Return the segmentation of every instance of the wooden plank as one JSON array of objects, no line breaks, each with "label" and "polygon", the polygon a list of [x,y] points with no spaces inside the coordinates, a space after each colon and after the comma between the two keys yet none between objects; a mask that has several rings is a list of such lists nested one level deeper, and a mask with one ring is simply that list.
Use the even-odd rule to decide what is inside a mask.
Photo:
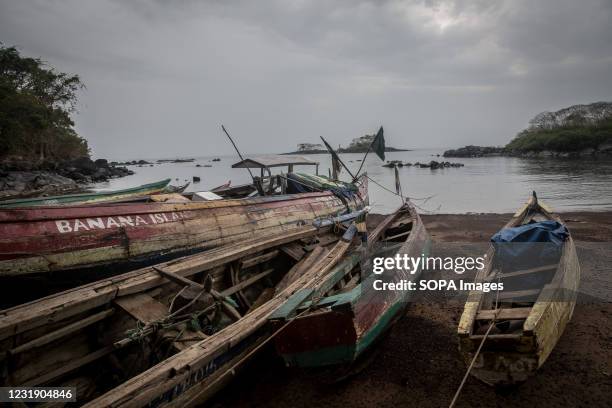
[{"label": "wooden plank", "polygon": [[[507,291],[509,292],[500,291],[497,297],[500,300],[517,299],[532,296],[538,295],[541,290],[539,289],[529,289],[530,290]],[[534,303],[536,299],[534,296]]]},{"label": "wooden plank", "polygon": [[280,249],[285,253],[295,260],[298,261],[302,259],[305,253],[304,249],[303,249],[302,245],[292,242],[292,243],[282,246]]},{"label": "wooden plank", "polygon": [[220,291],[220,295],[224,297],[230,296],[235,293],[249,286],[263,278],[267,276],[275,270],[273,269],[268,269],[258,274],[254,275],[247,279],[221,292]]},{"label": "wooden plank", "polygon": [[[0,261],[0,275],[15,275],[95,265],[163,251],[177,251],[182,249],[211,247],[231,241],[237,242],[244,238],[243,234],[252,234],[266,227],[279,231],[298,227],[297,221],[302,220],[308,221],[335,213],[345,207],[338,198],[326,192],[242,200],[225,200],[197,203],[135,203],[106,206],[7,210],[4,214],[0,214],[0,231],[7,231],[0,240],[0,253],[5,254],[6,261]],[[219,214],[225,211],[240,219],[240,226],[229,228],[230,218],[219,222]],[[124,251],[110,251],[116,247],[123,247]],[[25,253],[46,255],[16,256]],[[289,211],[293,207],[300,211]],[[80,225],[76,231],[73,225]]]},{"label": "wooden plank", "polygon": [[[73,289],[5,310],[0,312],[0,340],[19,333],[73,316],[111,301],[117,297],[137,293],[157,287],[168,281],[152,268],[147,267]],[[260,252],[264,249],[284,244],[291,241],[315,235],[317,231],[315,227],[308,226],[295,229],[289,232],[257,235],[253,238],[207,251],[202,253],[159,264],[158,267],[182,276],[190,276],[196,273],[212,269],[251,254]]]},{"label": "wooden plank", "polygon": [[144,323],[151,323],[163,319],[168,316],[168,308],[155,299],[145,294],[135,294],[115,299],[114,303],[120,307],[133,317],[138,320]]},{"label": "wooden plank", "polygon": [[396,221],[398,217],[402,214],[401,210],[392,214],[387,217],[379,224],[376,227],[368,236],[368,245],[374,245],[371,243],[379,241],[382,235],[388,228],[392,223]]},{"label": "wooden plank", "polygon": [[314,293],[314,290],[310,288],[304,288],[296,293],[286,302],[279,308],[275,312],[270,315],[269,320],[287,319],[292,313]]},{"label": "wooden plank", "polygon": [[280,292],[283,290],[298,278],[304,271],[309,269],[317,260],[321,256],[326,256],[328,251],[324,248],[319,246],[313,249],[313,251],[308,254],[297,263],[290,269],[276,286],[276,293]]},{"label": "wooden plank", "polygon": [[329,255],[319,261],[282,292],[275,295],[273,299],[246,315],[239,321],[225,328],[197,344],[165,360],[154,367],[134,377],[110,391],[85,405],[86,407],[109,406],[143,406],[172,388],[188,381],[191,374],[210,363],[213,359],[227,352],[266,324],[270,315],[281,306],[295,293],[309,287],[329,273],[334,266],[350,247],[350,242],[339,241]]},{"label": "wooden plank", "polygon": [[386,237],[384,240],[384,241],[388,241],[393,239],[402,237],[408,235],[413,231],[409,230],[407,231],[390,237]]},{"label": "wooden plank", "polygon": [[73,360],[56,369],[36,378],[27,381],[18,385],[25,386],[35,386],[46,383],[60,376],[72,371],[107,355],[111,353],[115,350],[115,346],[108,346],[77,359]]},{"label": "wooden plank", "polygon": [[114,309],[108,309],[68,325],[23,344],[10,350],[9,349],[9,354],[14,355],[28,351],[34,348],[40,347],[65,336],[88,326],[106,318],[114,313]]},{"label": "wooden plank", "polygon": [[493,281],[499,279],[510,278],[514,277],[521,276],[548,271],[557,268],[559,264],[552,264],[523,270],[505,273],[498,274],[487,277],[486,281]]},{"label": "wooden plank", "polygon": [[243,260],[241,264],[241,269],[246,269],[261,263],[266,262],[274,258],[278,255],[279,251],[278,250],[274,250],[267,253],[251,258]]},{"label": "wooden plank", "polygon": [[271,299],[272,299],[275,293],[275,289],[273,288],[265,288],[251,305],[249,309],[246,313],[246,314],[250,313],[256,309],[264,304]]},{"label": "wooden plank", "polygon": [[492,320],[497,312],[496,320],[500,321],[503,320],[521,320],[527,318],[531,312],[532,308],[528,307],[523,308],[513,308],[494,310],[480,310],[476,316],[476,320]]},{"label": "wooden plank", "polygon": [[[515,333],[511,334],[489,334],[487,338],[487,339],[508,340],[517,340],[524,336],[523,335],[519,333],[513,334]],[[481,340],[484,338],[484,334],[482,335],[471,335],[470,334],[469,339],[474,340]]]},{"label": "wooden plank", "polygon": [[169,280],[182,286],[192,287],[193,288],[200,291],[204,289],[204,286],[198,283],[175,273],[164,270],[164,269],[153,266],[152,268],[161,275]]}]

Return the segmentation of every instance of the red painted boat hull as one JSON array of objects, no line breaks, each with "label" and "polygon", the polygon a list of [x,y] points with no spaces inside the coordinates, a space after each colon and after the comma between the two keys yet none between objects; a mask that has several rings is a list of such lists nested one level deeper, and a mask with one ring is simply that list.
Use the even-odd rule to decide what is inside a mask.
[{"label": "red painted boat hull", "polygon": [[271,233],[289,230],[317,218],[333,215],[360,208],[367,204],[367,184],[365,180],[360,184],[360,191],[351,199],[341,199],[329,192],[312,193],[203,202],[173,203],[129,203],[86,206],[42,207],[27,209],[0,210],[0,276],[7,277],[86,268],[132,260],[145,259],[203,250],[250,237],[260,232]]}]

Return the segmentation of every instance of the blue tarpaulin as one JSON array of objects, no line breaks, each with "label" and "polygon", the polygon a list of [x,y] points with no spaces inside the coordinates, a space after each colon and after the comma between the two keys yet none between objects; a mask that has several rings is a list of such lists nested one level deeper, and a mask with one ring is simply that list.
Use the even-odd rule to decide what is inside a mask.
[{"label": "blue tarpaulin", "polygon": [[496,249],[496,259],[508,269],[529,268],[558,262],[563,244],[569,235],[567,228],[559,222],[550,220],[550,221],[537,222],[510,228],[505,228],[496,233],[491,239]]}]

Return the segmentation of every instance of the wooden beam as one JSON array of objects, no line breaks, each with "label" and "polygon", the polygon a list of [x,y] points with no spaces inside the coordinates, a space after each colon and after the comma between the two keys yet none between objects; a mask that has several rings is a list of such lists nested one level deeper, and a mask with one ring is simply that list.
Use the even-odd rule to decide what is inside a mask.
[{"label": "wooden beam", "polygon": [[321,256],[326,256],[328,251],[322,247],[317,246],[301,260],[299,261],[290,269],[276,286],[276,292],[279,293],[295,281],[301,276],[303,272],[309,269],[317,260]]},{"label": "wooden beam", "polygon": [[171,281],[180,285],[185,286],[194,287],[200,290],[203,290],[203,285],[202,285],[175,273],[167,271],[161,268],[155,267],[157,266],[152,266],[152,270],[153,269],[161,275]]},{"label": "wooden beam", "polygon": [[285,253],[295,260],[298,261],[302,259],[305,253],[304,249],[301,245],[294,242],[291,243],[283,246],[280,249]]},{"label": "wooden beam", "polygon": [[219,293],[221,296],[226,297],[231,295],[249,286],[263,278],[267,276],[275,270],[273,269],[268,269],[258,274],[254,275],[247,279]]},{"label": "wooden beam", "polygon": [[[509,292],[500,291],[497,297],[499,300],[503,300],[521,298],[537,295],[541,292],[541,289],[529,289],[530,290],[507,291]],[[534,302],[536,300],[534,297]]]},{"label": "wooden beam", "polygon": [[267,253],[242,261],[241,265],[241,269],[246,269],[253,266],[270,260],[274,258],[279,254],[279,250],[274,250]]},{"label": "wooden beam", "polygon": [[[326,257],[320,257],[316,263],[281,292],[276,294],[272,299],[243,317],[240,321],[221,330],[200,343],[166,359],[148,370],[134,377],[85,405],[87,407],[110,406],[118,406],[125,402],[132,406],[143,406],[148,404],[160,395],[185,381],[189,381],[190,376],[196,371],[208,365],[213,359],[235,347],[266,324],[274,311],[279,309],[291,296],[310,291],[307,289],[328,274],[342,256],[346,253],[350,246],[349,242],[339,241]],[[180,395],[176,401],[180,404]]]},{"label": "wooden beam", "polygon": [[[47,324],[50,320],[57,321],[76,315],[103,305],[120,296],[138,293],[158,287],[167,282],[161,275],[150,267],[140,269],[89,284],[22,305],[4,310],[0,314],[0,340]],[[236,243],[226,245],[206,251],[202,253],[174,260],[161,264],[164,270],[168,270],[182,276],[188,276],[216,268],[229,262],[241,259],[249,255],[259,253],[268,248],[275,247],[300,239],[317,235],[317,229],[311,226],[305,226],[281,233],[264,234]]]},{"label": "wooden beam", "polygon": [[372,232],[368,236],[368,247],[372,246],[375,242],[379,241],[382,235],[388,228],[391,224],[397,220],[400,215],[401,215],[402,211],[400,210],[388,216],[380,222]]},{"label": "wooden beam", "polygon": [[108,346],[88,354],[80,358],[70,361],[58,368],[43,375],[24,382],[21,386],[35,386],[46,383],[62,375],[72,371],[109,354],[115,350],[115,346]]},{"label": "wooden beam", "polygon": [[547,265],[523,270],[505,273],[502,273],[498,275],[494,275],[486,278],[489,282],[497,279],[498,277],[501,279],[509,278],[539,273],[558,268],[558,264],[551,264]]},{"label": "wooden beam", "polygon": [[144,323],[151,323],[163,319],[169,315],[168,308],[155,299],[145,294],[135,294],[117,298],[114,302],[134,318]]},{"label": "wooden beam", "polygon": [[114,309],[108,309],[63,327],[59,329],[32,340],[19,346],[9,350],[9,354],[14,355],[28,351],[34,348],[40,347],[65,336],[88,326],[106,318],[114,313]]},{"label": "wooden beam", "polygon": [[511,308],[495,310],[480,310],[476,316],[476,320],[492,320],[497,312],[496,320],[521,320],[527,318],[531,312],[532,308],[528,307],[522,308]]},{"label": "wooden beam", "polygon": [[[520,339],[524,335],[520,333],[512,333],[510,334],[489,334],[487,338],[487,340],[515,340]],[[471,335],[468,337],[472,340],[481,340],[483,339],[485,335],[484,334],[482,334],[477,335]]]},{"label": "wooden beam", "polygon": [[407,231],[402,233],[389,237],[384,238],[384,241],[388,241],[393,239],[408,235],[413,231],[409,230]]}]

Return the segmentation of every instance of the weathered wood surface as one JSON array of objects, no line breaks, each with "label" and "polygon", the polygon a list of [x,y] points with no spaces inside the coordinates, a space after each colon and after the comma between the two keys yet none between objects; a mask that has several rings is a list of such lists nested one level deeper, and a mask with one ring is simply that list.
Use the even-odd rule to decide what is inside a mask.
[{"label": "weathered wood surface", "polygon": [[0,201],[0,208],[15,208],[62,205],[68,204],[72,205],[76,205],[105,202],[116,202],[122,200],[126,200],[156,194],[161,192],[167,187],[171,180],[166,179],[161,181],[147,184],[131,188],[113,191],[107,191],[46,197],[23,199],[6,200]]},{"label": "weathered wood surface", "polygon": [[[237,348],[244,340],[256,335],[257,331],[265,325],[269,316],[297,291],[306,291],[330,271],[351,246],[351,242],[339,241],[325,257],[321,257],[297,279],[274,297],[233,324],[204,340],[171,357],[86,405],[87,407],[110,406],[140,407],[165,395],[176,406],[192,405],[210,395],[211,387],[218,387],[215,378],[232,373],[231,362],[213,371],[218,373],[211,377],[210,373],[200,380],[194,389],[189,391],[188,387],[194,384],[189,379],[203,369],[216,358]],[[255,341],[248,349],[254,349],[259,341]],[[236,357],[232,362],[240,358]]]},{"label": "weathered wood surface", "polygon": [[[476,320],[490,320],[496,315],[496,321],[509,320],[523,321],[522,327],[518,332],[494,334],[488,336],[471,373],[484,382],[491,385],[510,385],[526,381],[546,361],[562,334],[573,313],[580,279],[580,266],[571,234],[564,243],[559,265],[547,265],[522,271],[499,274],[493,270],[494,248],[491,246],[488,252],[488,260],[484,268],[477,273],[476,281],[493,281],[499,279],[521,279],[521,277],[555,270],[552,280],[542,288],[495,294],[501,300],[515,299],[520,302],[520,297],[531,296],[532,307],[508,308],[509,303],[501,303],[501,309],[482,310],[485,294],[471,291],[458,327],[460,350],[468,365],[473,358],[474,353],[484,336],[473,332]],[[526,205],[516,212],[505,228],[513,227],[534,219],[542,220],[549,219],[563,223],[549,208],[538,202],[532,197]],[[504,344],[503,350],[494,346]]]},{"label": "weathered wood surface", "polygon": [[[412,275],[404,270],[385,271],[386,276],[370,275],[356,285],[359,275],[348,281],[346,290],[342,289],[339,293],[316,301],[321,309],[316,308],[311,312],[299,317],[275,339],[277,351],[284,357],[286,364],[312,367],[353,361],[374,342],[376,338],[398,318],[407,305],[409,294],[402,291],[374,291],[373,280],[383,277],[385,282],[395,282],[418,279],[420,271]],[[371,251],[385,238],[385,232],[401,223],[410,227],[410,234],[391,234],[399,237],[405,237],[404,242],[396,243],[397,247],[392,254],[404,255],[419,257],[428,250],[429,236],[413,205],[408,203],[398,211],[384,219],[368,236],[368,245]],[[337,273],[328,275],[319,282],[319,293],[328,291],[332,287],[343,280],[347,273],[360,263],[359,254],[351,254],[335,269]],[[274,317],[284,318],[290,302]],[[307,303],[301,303],[306,307],[312,307]]]},{"label": "weathered wood surface", "polygon": [[[189,250],[202,250],[250,238],[261,233],[269,234],[292,230],[317,218],[331,216],[348,210],[347,205],[330,192],[323,192],[201,202],[177,203],[130,203],[87,206],[49,207],[25,209],[9,209],[0,211],[0,276],[11,276],[70,269],[85,268],[117,262],[141,259]],[[351,211],[363,207],[367,199],[367,186],[363,196],[356,196],[347,203]]]},{"label": "weathered wood surface", "polygon": [[[198,292],[207,291],[197,299],[200,307],[207,303],[206,297],[221,300],[221,307],[227,303],[224,297],[229,293],[220,293],[211,288],[209,275],[218,269],[265,259],[263,250],[279,255],[281,264],[288,259],[278,248],[292,241],[307,242],[314,241],[314,235],[330,233],[328,228],[318,230],[310,226],[302,226],[292,232],[259,237],[151,267],[131,272],[9,309],[0,312],[0,347],[8,352],[5,356],[8,369],[7,375],[0,383],[4,385],[38,385],[46,383],[55,384],[61,376],[72,382],[74,378],[66,375],[83,366],[108,356],[107,363],[115,359],[114,350],[133,345],[141,335],[130,337],[125,331],[134,328],[134,320],[141,322],[144,337],[156,334],[166,340],[175,352],[187,349],[208,336],[182,322],[175,326],[169,326],[157,333],[158,324],[170,316],[170,309],[166,303],[173,304],[172,298],[184,286],[194,287]],[[232,286],[224,286],[224,291],[236,291],[271,273],[269,269],[261,268],[262,272],[256,273]],[[263,306],[274,296],[274,288],[267,288],[253,304]],[[201,272],[198,277],[201,284],[186,278]],[[254,315],[259,309],[247,309],[245,316]],[[320,264],[320,271],[326,271],[327,264]],[[234,319],[238,320],[242,317],[235,310]],[[318,261],[336,262],[327,258]],[[181,291],[181,296],[186,296],[188,291]]]},{"label": "weathered wood surface", "polygon": [[[56,322],[108,303],[118,297],[142,292],[159,286],[167,281],[152,267],[147,267],[73,289],[22,305],[0,311],[0,340],[51,323]],[[183,277],[187,277],[199,272],[206,271],[251,254],[255,254],[272,246],[279,246],[298,239],[314,236],[317,232],[316,228],[308,226],[303,226],[286,233],[261,236],[198,254],[174,260],[155,266]]]}]

